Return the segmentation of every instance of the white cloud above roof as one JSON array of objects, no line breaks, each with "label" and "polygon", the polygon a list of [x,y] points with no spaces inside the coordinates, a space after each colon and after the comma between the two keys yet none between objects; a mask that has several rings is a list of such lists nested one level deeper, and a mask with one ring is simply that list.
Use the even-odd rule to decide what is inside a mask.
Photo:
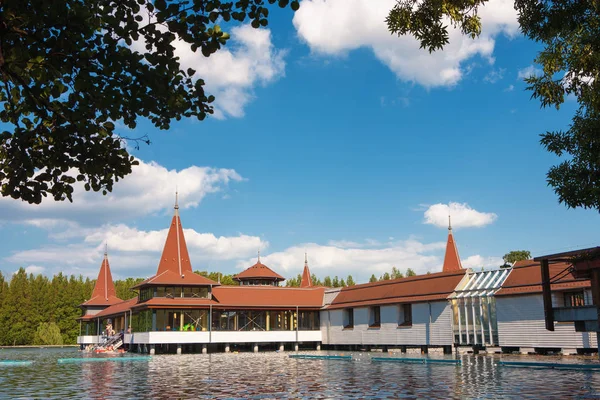
[{"label": "white cloud above roof", "polygon": [[75,183],[74,202],[58,202],[48,199],[39,205],[33,205],[6,197],[0,197],[0,220],[27,222],[32,225],[48,229],[75,223],[96,225],[113,221],[120,221],[124,218],[133,218],[171,209],[174,203],[176,186],[180,188],[179,203],[182,209],[196,207],[209,194],[224,191],[229,183],[243,181],[242,177],[233,169],[192,166],[180,170],[168,169],[158,163],[139,160],[139,165],[133,167],[133,172],[114,185],[114,191],[104,196],[100,193],[85,191],[81,183]]},{"label": "white cloud above roof", "polygon": [[429,206],[424,213],[424,223],[433,225],[437,227],[447,228],[449,223],[448,216],[451,216],[452,228],[481,227],[491,224],[498,218],[497,214],[490,212],[481,212],[472,208],[466,203],[451,202],[448,204],[444,204],[440,203]]},{"label": "white cloud above roof", "polygon": [[[68,238],[70,244],[48,244],[36,249],[18,251],[4,259],[13,263],[34,263],[31,267],[34,274],[46,271],[52,273],[67,270],[72,273],[95,277],[102,259],[106,244],[108,244],[109,260],[114,273],[121,277],[136,276],[148,277],[155,273],[165,242],[168,229],[144,231],[122,224],[90,228],[70,228],[67,234],[55,233],[51,237],[55,239]],[[250,257],[260,248],[267,249],[270,243],[257,236],[239,234],[235,236],[217,236],[211,233],[198,232],[193,229],[183,229],[193,268],[199,270],[207,269],[203,266],[207,261],[212,262]]]},{"label": "white cloud above roof", "polygon": [[325,56],[343,56],[349,52],[361,48],[367,48],[401,80],[416,83],[426,87],[452,86],[460,81],[464,73],[462,65],[467,59],[480,55],[493,64],[494,37],[502,33],[512,37],[518,33],[517,17],[514,8],[514,1],[502,0],[491,0],[478,10],[482,19],[483,29],[481,36],[475,40],[465,37],[456,29],[449,29],[450,42],[443,50],[432,53],[420,48],[420,44],[412,37],[406,36],[399,37],[390,34],[385,23],[385,18],[397,0],[303,0],[300,8],[295,14],[293,22],[299,36],[310,48],[313,53]]}]

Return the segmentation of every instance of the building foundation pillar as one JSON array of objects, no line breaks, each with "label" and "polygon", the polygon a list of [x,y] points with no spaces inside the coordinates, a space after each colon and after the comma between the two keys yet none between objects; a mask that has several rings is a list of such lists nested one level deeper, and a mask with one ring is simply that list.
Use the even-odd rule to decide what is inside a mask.
[{"label": "building foundation pillar", "polygon": [[151,344],[153,345],[150,345],[150,347],[149,354],[151,355],[155,355],[155,345]]},{"label": "building foundation pillar", "polygon": [[285,350],[284,344],[282,343],[280,343],[279,346],[279,351],[282,352]]},{"label": "building foundation pillar", "polygon": [[225,344],[225,353],[229,353],[230,351],[230,344]]},{"label": "building foundation pillar", "polygon": [[321,350],[321,343],[317,343],[316,346],[316,350],[319,351]]},{"label": "building foundation pillar", "polygon": [[253,346],[253,352],[256,353],[258,352],[259,348],[258,344],[255,343]]},{"label": "building foundation pillar", "polygon": [[202,354],[207,354],[207,344],[203,344],[202,347]]},{"label": "building foundation pillar", "polygon": [[181,355],[182,353],[182,346],[181,344],[177,344],[177,347],[176,354]]},{"label": "building foundation pillar", "polygon": [[299,345],[296,341],[296,343],[294,343],[294,351],[296,351],[296,353],[299,349]]}]

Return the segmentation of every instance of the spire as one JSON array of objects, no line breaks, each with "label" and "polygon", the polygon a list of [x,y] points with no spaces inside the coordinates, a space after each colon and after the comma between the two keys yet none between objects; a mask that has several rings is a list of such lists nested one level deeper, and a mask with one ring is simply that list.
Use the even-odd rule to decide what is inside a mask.
[{"label": "spire", "polygon": [[448,235],[443,267],[443,272],[448,272],[461,270],[462,268],[456,244],[454,240],[453,235],[451,224],[450,215],[449,220]]},{"label": "spire", "polygon": [[106,250],[105,251],[104,256],[98,276],[95,285],[91,298],[101,298],[106,301],[111,297],[116,297],[116,293],[111,273]]},{"label": "spire", "polygon": [[174,209],[174,214],[167,236],[157,271],[157,275],[158,275],[166,271],[174,272],[183,277],[186,272],[192,273],[192,268],[180,219],[178,201],[178,194],[176,191],[176,199]]},{"label": "spire", "polygon": [[258,250],[258,258],[257,262],[260,263],[260,250]]},{"label": "spire", "polygon": [[301,287],[303,288],[312,286],[312,281],[307,259],[307,254],[305,251],[305,263],[301,281],[300,286]]}]

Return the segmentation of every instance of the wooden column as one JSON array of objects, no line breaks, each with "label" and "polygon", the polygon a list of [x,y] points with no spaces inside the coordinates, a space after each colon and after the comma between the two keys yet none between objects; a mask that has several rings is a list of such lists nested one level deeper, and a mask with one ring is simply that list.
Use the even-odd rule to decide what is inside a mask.
[{"label": "wooden column", "polygon": [[541,276],[542,280],[543,300],[545,317],[545,321],[546,329],[550,331],[554,331],[554,317],[552,303],[551,290],[551,286],[549,272],[549,264],[548,260],[541,260]]}]

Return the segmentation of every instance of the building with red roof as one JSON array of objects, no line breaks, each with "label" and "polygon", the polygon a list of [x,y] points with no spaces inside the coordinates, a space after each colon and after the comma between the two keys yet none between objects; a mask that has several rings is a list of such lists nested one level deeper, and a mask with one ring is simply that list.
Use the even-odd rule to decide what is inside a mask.
[{"label": "building with red roof", "polygon": [[260,251],[258,255],[257,263],[246,269],[232,278],[242,286],[247,285],[264,285],[279,286],[279,283],[285,280],[285,278],[275,272],[265,265],[261,263],[260,258]]},{"label": "building with red roof", "polygon": [[[94,321],[99,328],[101,320],[113,319],[116,327],[131,327],[131,333],[125,334],[125,343],[147,347],[154,351],[157,345],[164,350],[174,345],[179,352],[184,345],[202,345],[205,352],[208,345],[229,349],[230,344],[275,344],[281,347],[286,343],[305,343],[315,345],[321,342],[319,313],[322,305],[325,288],[298,288],[278,287],[286,279],[260,262],[260,253],[257,263],[236,275],[234,279],[239,282],[239,286],[225,286],[193,272],[179,213],[179,208],[176,201],[175,209],[155,275],[134,286],[139,295],[134,299],[124,301],[110,296],[110,289],[106,292],[111,304],[95,310],[94,314],[86,313],[81,321]],[[104,289],[107,260],[102,266],[97,286]],[[84,344],[97,343],[99,339],[81,335],[79,343]],[[94,304],[104,298],[97,297],[94,290]]]},{"label": "building with red roof", "polygon": [[87,340],[94,343],[98,342],[97,338],[91,338],[98,336],[102,329],[99,322],[101,312],[123,301],[117,297],[106,250],[104,256],[94,288],[90,299],[86,301],[79,306],[83,310],[83,315],[80,319],[83,335],[88,336]]},{"label": "building with red roof", "polygon": [[[451,352],[453,348],[540,348],[595,348],[588,333],[576,332],[572,323],[561,325],[553,332],[544,331],[544,314],[539,263],[529,261],[517,263],[513,268],[476,271],[462,267],[452,229],[449,225],[445,255],[441,272],[339,288],[313,287],[306,254],[300,287],[279,287],[284,278],[261,262],[259,253],[257,262],[234,277],[240,286],[226,286],[193,272],[177,203],[175,209],[155,275],[136,285],[137,298],[123,301],[116,297],[106,253],[91,298],[83,304],[81,344],[98,343],[102,322],[112,319],[116,331],[125,329],[124,342],[141,350],[180,351],[197,348],[205,352],[209,349],[229,351],[232,346],[252,346],[256,352],[259,346],[297,349],[300,344],[312,348],[343,346],[351,348],[379,347],[384,349],[392,346],[419,351],[438,351]],[[553,303],[576,307],[585,306],[591,303],[589,281],[574,276],[568,263],[551,265]]]}]

